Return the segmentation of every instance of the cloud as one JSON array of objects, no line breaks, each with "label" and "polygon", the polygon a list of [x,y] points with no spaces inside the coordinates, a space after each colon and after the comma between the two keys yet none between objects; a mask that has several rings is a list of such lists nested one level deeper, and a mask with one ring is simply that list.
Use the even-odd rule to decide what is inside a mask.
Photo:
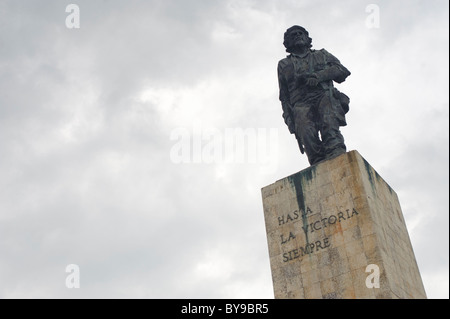
[{"label": "cloud", "polygon": [[[380,2],[380,29],[365,28],[365,4],[350,0],[334,4],[324,1],[266,1],[79,1],[82,27],[70,30],[65,27],[65,4],[55,1],[44,2],[4,1],[0,4],[0,140],[2,155],[0,159],[0,283],[0,296],[7,298],[53,297],[242,298],[273,297],[260,188],[309,165],[282,121],[277,89],[276,64],[286,54],[282,45],[283,32],[292,24],[305,25],[310,31],[315,48],[325,47],[353,72],[340,87],[351,99],[348,127],[342,129],[349,149],[357,149],[398,193],[429,297],[448,297],[436,278],[448,279],[448,258],[435,243],[448,243],[448,190],[448,9],[448,4],[441,1],[419,2]],[[269,157],[275,171],[265,163],[174,163],[169,156],[175,141],[169,138],[176,128],[184,128],[193,136],[196,123],[224,134],[227,128],[277,130],[275,153]],[[65,287],[65,266],[74,263],[81,267],[81,289],[72,291]]]}]

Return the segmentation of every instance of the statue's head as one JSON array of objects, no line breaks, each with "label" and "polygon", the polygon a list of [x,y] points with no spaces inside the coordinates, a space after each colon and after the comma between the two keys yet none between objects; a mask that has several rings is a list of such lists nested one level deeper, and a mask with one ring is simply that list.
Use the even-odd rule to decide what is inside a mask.
[{"label": "statue's head", "polygon": [[284,41],[283,43],[286,48],[286,51],[290,53],[294,47],[305,46],[310,49],[312,46],[312,40],[309,36],[309,35],[308,31],[304,28],[300,26],[296,25],[293,26],[289,28],[288,28],[284,34]]}]

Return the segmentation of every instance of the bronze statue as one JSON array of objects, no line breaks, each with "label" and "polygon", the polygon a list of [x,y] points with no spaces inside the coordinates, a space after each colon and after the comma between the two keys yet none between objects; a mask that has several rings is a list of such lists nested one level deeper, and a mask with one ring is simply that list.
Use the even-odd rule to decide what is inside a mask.
[{"label": "bronze statue", "polygon": [[349,98],[334,87],[333,82],[342,83],[351,73],[340,63],[338,59],[324,49],[318,50],[311,49],[312,41],[308,33],[303,27],[293,26],[284,33],[284,45],[289,55],[278,63],[278,76],[280,93],[279,97],[282,105],[284,120],[292,134],[295,134],[302,154],[306,152],[310,164],[314,165],[321,161],[332,158],[346,152],[344,140],[339,128],[346,125],[345,115],[349,109]]}]

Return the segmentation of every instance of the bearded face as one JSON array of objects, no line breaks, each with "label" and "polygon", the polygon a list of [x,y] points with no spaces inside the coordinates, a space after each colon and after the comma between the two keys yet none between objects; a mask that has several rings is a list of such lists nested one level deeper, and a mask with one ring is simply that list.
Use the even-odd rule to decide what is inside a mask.
[{"label": "bearded face", "polygon": [[301,27],[297,26],[293,26],[285,33],[285,37],[284,44],[286,48],[286,51],[291,52],[292,49],[297,48],[310,48],[312,40],[309,36],[307,31]]},{"label": "bearded face", "polygon": [[289,36],[291,45],[297,47],[303,47],[307,45],[308,38],[304,32],[302,30],[298,29],[290,32]]}]

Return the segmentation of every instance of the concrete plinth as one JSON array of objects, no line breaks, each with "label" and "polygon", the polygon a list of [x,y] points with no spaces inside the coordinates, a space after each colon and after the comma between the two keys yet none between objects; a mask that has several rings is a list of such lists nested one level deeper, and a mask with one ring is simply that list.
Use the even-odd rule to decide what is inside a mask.
[{"label": "concrete plinth", "polygon": [[425,292],[397,195],[357,151],[352,151],[338,157],[310,167],[262,189],[263,204],[275,298],[298,298],[302,299],[327,298],[426,298]]}]

